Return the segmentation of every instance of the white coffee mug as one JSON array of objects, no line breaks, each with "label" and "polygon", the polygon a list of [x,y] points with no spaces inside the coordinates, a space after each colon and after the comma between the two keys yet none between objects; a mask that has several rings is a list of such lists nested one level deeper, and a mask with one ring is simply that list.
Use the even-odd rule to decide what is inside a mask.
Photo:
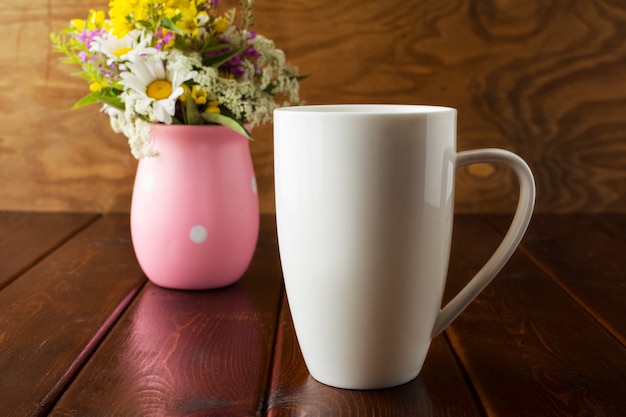
[{"label": "white coffee mug", "polygon": [[[534,205],[535,191],[533,176],[526,163],[513,153],[499,149],[483,149],[456,153],[456,109],[443,107],[400,105],[324,105],[280,108],[274,112],[276,210],[279,248],[287,296],[300,348],[309,371],[316,380],[334,387],[354,389],[370,389],[396,386],[414,379],[421,370],[432,338],[440,333],[488,284],[513,254],[528,226]],[[519,202],[510,228],[499,247],[481,270],[445,307],[441,308],[449,260],[453,218],[455,168],[476,163],[506,164],[516,173],[520,184]]]}]

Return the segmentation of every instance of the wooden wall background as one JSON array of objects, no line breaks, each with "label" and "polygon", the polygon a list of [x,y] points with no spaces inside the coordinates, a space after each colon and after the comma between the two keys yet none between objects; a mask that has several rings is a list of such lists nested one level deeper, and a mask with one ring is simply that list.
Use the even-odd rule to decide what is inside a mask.
[{"label": "wooden wall background", "polygon": [[[516,152],[528,161],[536,175],[539,211],[626,211],[626,0],[256,0],[256,31],[275,40],[302,72],[314,75],[302,85],[301,94],[308,104],[377,102],[441,104],[459,108],[458,148],[501,147]],[[72,17],[84,17],[90,8],[106,9],[108,0],[33,0],[16,2],[0,0],[0,210],[83,211],[128,211],[136,161],[130,156],[124,137],[113,133],[96,107],[70,111],[74,102],[87,92],[83,81],[69,76],[72,69],[59,61],[60,56],[51,52],[48,32],[61,30]],[[477,166],[457,171],[457,210],[464,212],[507,212],[515,207],[517,183],[504,168]],[[256,139],[251,145],[259,184],[262,212],[274,212],[271,125],[255,131]]]}]

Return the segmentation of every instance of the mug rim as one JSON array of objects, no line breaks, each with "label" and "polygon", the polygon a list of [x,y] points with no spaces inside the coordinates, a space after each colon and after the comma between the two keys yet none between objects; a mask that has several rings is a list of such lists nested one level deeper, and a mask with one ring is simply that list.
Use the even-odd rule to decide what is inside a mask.
[{"label": "mug rim", "polygon": [[448,112],[456,112],[455,108],[444,106],[435,105],[409,104],[324,104],[320,105],[311,105],[289,106],[275,109],[274,112],[287,113],[329,114],[371,115],[402,114],[428,114]]}]

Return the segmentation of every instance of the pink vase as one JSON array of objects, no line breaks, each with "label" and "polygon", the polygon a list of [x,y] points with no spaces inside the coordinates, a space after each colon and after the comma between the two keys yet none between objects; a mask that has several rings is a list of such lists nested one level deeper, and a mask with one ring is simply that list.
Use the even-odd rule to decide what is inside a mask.
[{"label": "pink vase", "polygon": [[133,245],[140,265],[149,279],[159,286],[176,289],[208,289],[226,286],[236,282],[243,274],[251,261],[257,241],[259,228],[259,209],[256,182],[247,138],[224,126],[152,125],[153,146],[160,156],[140,159],[133,191],[131,214],[131,229]]}]

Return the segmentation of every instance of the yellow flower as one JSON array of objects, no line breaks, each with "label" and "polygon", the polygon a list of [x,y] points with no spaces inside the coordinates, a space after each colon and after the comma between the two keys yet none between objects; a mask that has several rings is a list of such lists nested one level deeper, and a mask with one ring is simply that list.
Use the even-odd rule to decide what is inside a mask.
[{"label": "yellow flower", "polygon": [[151,3],[155,0],[136,0],[135,6],[132,12],[132,17],[135,22],[150,21],[150,17],[149,13],[151,8]]},{"label": "yellow flower", "polygon": [[183,93],[179,98],[181,102],[186,103],[188,93],[190,96],[191,92],[191,89],[185,84],[181,84],[181,86],[183,89]]},{"label": "yellow flower", "polygon": [[162,2],[165,8],[172,9],[181,8],[179,7],[184,7],[184,0],[166,0]]},{"label": "yellow flower", "polygon": [[70,21],[72,27],[79,31],[82,31],[85,27],[85,21],[81,19],[72,19],[71,22]]},{"label": "yellow flower", "polygon": [[93,92],[98,91],[109,86],[109,85],[106,81],[102,80],[104,81],[97,81],[90,84],[89,89]]},{"label": "yellow flower", "polygon": [[215,100],[216,101],[211,101],[205,110],[206,113],[210,113],[219,114],[221,113],[221,111],[218,106],[219,106],[219,101]]},{"label": "yellow flower", "polygon": [[205,90],[201,86],[197,85],[193,85],[191,89],[185,84],[181,84],[182,88],[183,88],[184,92],[179,98],[181,102],[186,103],[187,99],[187,95],[189,95],[197,105],[203,105],[207,103],[207,94]]},{"label": "yellow flower", "polygon": [[113,27],[113,34],[119,38],[124,37],[134,27],[132,23],[129,23],[129,19],[132,17],[136,18],[135,12],[142,0],[110,0],[109,5],[110,9],[109,14]]},{"label": "yellow flower", "polygon": [[207,100],[207,94],[206,92],[201,86],[197,85],[193,85],[191,93],[191,96],[194,101],[197,105],[201,105],[206,104]]},{"label": "yellow flower", "polygon": [[92,30],[98,29],[102,27],[105,21],[105,12],[101,10],[97,11],[93,9],[91,9],[88,16],[87,21],[87,29]]},{"label": "yellow flower", "polygon": [[132,29],[132,25],[130,25],[125,22],[114,21],[113,24],[113,29],[112,33],[118,38],[122,38],[128,34]]},{"label": "yellow flower", "polygon": [[225,17],[221,16],[217,18],[216,18],[213,23],[213,28],[216,32],[221,33],[225,31],[229,28],[229,24],[227,19]]},{"label": "yellow flower", "polygon": [[86,20],[78,19],[73,19],[69,22],[73,28],[79,31],[83,31],[85,29],[92,30],[99,29],[104,27],[106,23],[105,14],[102,10],[97,11],[93,9],[91,9]]},{"label": "yellow flower", "polygon": [[182,30],[195,36],[198,32],[198,13],[195,1],[193,0],[161,0],[163,7],[163,14],[170,19],[178,18],[176,25]]},{"label": "yellow flower", "polygon": [[195,18],[187,19],[182,19],[176,23],[176,26],[182,30],[194,36],[198,34],[198,22],[196,18],[194,17]]},{"label": "yellow flower", "polygon": [[196,2],[192,0],[160,0],[163,4],[165,8],[175,10],[177,9],[180,10],[181,14],[193,13],[194,16],[197,12],[196,9]]}]

